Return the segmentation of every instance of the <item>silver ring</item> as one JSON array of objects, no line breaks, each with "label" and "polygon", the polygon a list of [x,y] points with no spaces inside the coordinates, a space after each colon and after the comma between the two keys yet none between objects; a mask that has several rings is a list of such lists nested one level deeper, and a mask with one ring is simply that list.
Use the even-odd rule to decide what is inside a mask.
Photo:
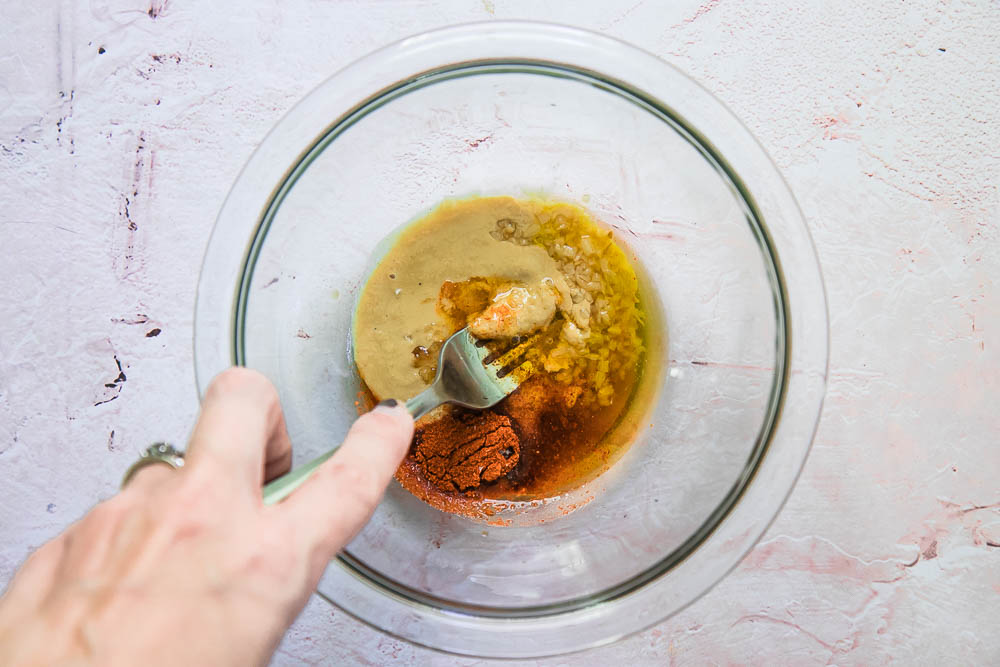
[{"label": "silver ring", "polygon": [[174,469],[182,468],[185,462],[183,451],[178,450],[169,444],[160,442],[150,446],[140,454],[140,458],[128,468],[121,483],[122,489],[139,470],[149,465],[160,463],[168,465]]}]

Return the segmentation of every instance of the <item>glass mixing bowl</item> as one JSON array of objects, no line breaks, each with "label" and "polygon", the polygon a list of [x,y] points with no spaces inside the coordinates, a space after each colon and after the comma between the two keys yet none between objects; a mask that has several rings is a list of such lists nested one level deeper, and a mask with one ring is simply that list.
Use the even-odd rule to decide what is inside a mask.
[{"label": "glass mixing bowl", "polygon": [[729,110],[686,76],[648,53],[610,38],[567,27],[525,23],[488,23],[450,28],[402,40],[351,65],[322,84],[284,117],[249,160],[222,208],[205,257],[196,307],[195,351],[199,389],[231,363],[255,367],[271,377],[281,394],[297,464],[337,445],[355,417],[359,383],[351,358],[350,324],[355,301],[384,239],[446,198],[483,194],[538,195],[580,203],[618,232],[644,268],[666,320],[670,340],[652,413],[627,453],[605,474],[509,526],[494,525],[436,511],[393,484],[369,524],[327,568],[318,593],[362,621],[409,641],[464,655],[517,657],[548,655],[600,645],[652,625],[695,600],[737,564],[772,522],[795,482],[810,447],[825,387],[828,342],[824,289],[813,247],[797,204],[768,156]]}]

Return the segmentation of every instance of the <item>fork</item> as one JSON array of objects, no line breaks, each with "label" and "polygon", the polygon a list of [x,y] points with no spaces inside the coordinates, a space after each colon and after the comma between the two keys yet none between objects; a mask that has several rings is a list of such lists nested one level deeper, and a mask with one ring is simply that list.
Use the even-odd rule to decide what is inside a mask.
[{"label": "fork", "polygon": [[[533,372],[532,364],[522,359],[527,349],[541,334],[512,338],[507,350],[496,350],[484,341],[476,338],[464,327],[445,341],[440,351],[435,379],[425,390],[408,400],[405,405],[415,421],[446,402],[473,409],[485,409],[493,406],[510,394]],[[335,448],[308,463],[272,481],[263,487],[263,500],[265,505],[271,505],[281,501],[299,486],[324,462],[336,452]]]}]

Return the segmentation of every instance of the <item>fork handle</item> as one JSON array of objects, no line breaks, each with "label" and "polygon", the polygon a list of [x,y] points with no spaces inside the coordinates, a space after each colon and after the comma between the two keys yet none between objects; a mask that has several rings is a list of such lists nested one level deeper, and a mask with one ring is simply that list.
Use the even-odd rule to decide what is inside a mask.
[{"label": "fork handle", "polygon": [[310,477],[314,471],[337,451],[338,446],[313,460],[273,480],[264,486],[262,492],[264,505],[272,505],[278,503],[290,494]]},{"label": "fork handle", "polygon": [[405,406],[415,421],[450,399],[440,391],[440,382],[434,382],[423,391],[407,401]]},{"label": "fork handle", "polygon": [[[309,462],[270,482],[263,487],[263,501],[265,505],[276,504],[285,498],[309,478],[316,469],[336,452],[338,446]],[[416,396],[406,402],[406,408],[415,420],[423,416],[446,401],[447,397],[443,396],[438,390],[436,382]]]}]

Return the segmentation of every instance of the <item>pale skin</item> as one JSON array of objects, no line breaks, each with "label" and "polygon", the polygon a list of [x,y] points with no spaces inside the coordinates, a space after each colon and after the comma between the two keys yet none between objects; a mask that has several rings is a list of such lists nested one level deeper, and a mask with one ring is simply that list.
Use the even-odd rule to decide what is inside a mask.
[{"label": "pale skin", "polygon": [[289,470],[292,451],[276,390],[261,374],[245,369],[230,369],[216,378],[207,391],[187,449],[185,466],[177,471],[162,463],[140,469],[123,491],[94,507],[88,514],[32,554],[13,578],[0,602],[0,665],[264,665],[316,586],[326,564],[366,523],[408,448],[413,434],[413,421],[403,406],[377,408],[356,421],[337,453],[285,501],[272,507],[262,505],[261,484]]}]

